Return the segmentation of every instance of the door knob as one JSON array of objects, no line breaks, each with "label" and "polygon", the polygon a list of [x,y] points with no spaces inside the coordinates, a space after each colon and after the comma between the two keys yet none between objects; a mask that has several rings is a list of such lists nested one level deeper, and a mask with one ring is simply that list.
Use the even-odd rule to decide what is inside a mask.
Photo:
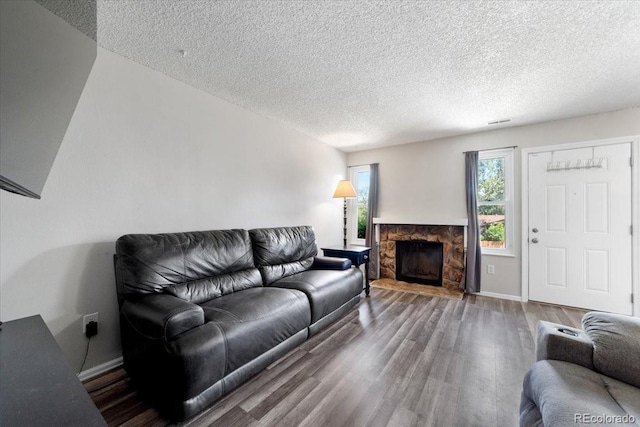
[{"label": "door knob", "polygon": [[534,233],[538,233],[539,230],[537,228],[533,228],[532,231]]},{"label": "door knob", "polygon": [[533,243],[537,243],[540,241],[536,238],[534,238],[530,241]]}]

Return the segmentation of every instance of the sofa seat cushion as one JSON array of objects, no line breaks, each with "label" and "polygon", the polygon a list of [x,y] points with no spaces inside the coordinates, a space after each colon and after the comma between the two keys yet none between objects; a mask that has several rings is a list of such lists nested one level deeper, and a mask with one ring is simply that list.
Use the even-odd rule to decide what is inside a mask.
[{"label": "sofa seat cushion", "polygon": [[271,286],[280,288],[295,289],[304,292],[310,301],[311,307],[311,323],[314,323],[336,310],[348,301],[361,293],[363,287],[362,280],[362,276],[359,270],[352,268],[343,271],[329,270],[309,270],[292,275],[274,282]]},{"label": "sofa seat cushion", "polygon": [[259,287],[245,290],[231,294],[200,304],[204,311],[205,322],[214,322],[223,332],[227,348],[226,349],[225,375],[229,374],[292,336],[310,325],[310,308],[308,300],[304,294],[295,290]]},{"label": "sofa seat cushion", "polygon": [[[640,421],[640,390],[626,383],[619,381],[578,365],[562,361],[544,360],[534,364],[525,376],[523,388],[523,396],[533,402],[542,416],[542,420],[545,427],[574,425],[579,424],[590,424],[586,416],[600,417],[604,416],[621,417],[620,420],[633,418]],[[615,425],[615,419],[611,418],[608,422],[594,423],[598,425]]]}]

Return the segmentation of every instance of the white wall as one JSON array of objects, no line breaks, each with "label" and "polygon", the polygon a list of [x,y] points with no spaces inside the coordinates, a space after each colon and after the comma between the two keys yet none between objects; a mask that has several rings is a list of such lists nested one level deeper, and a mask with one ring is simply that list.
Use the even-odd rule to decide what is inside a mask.
[{"label": "white wall", "polygon": [[[521,256],[520,252],[521,206],[521,183],[520,152],[522,148],[602,139],[640,134],[640,108],[593,115],[526,126],[508,128],[385,148],[349,153],[347,160],[349,166],[378,162],[380,175],[379,216],[399,218],[405,217],[414,218],[432,217],[439,218],[466,218],[466,209],[464,179],[464,151],[480,150],[517,145],[514,155],[515,193],[515,221],[514,238],[515,257],[483,256],[482,281],[482,291],[517,296],[521,296]],[[487,275],[486,264],[495,265],[495,275]]]},{"label": "white wall", "polygon": [[0,175],[36,195],[40,195],[95,60],[96,56],[96,42],[34,1],[30,0],[10,1],[5,0],[0,3]]},{"label": "white wall", "polygon": [[319,245],[339,243],[341,239],[342,210],[341,201],[332,199],[333,188],[346,173],[346,156],[338,150],[100,48],[98,56],[57,156],[40,200],[30,199],[2,191],[0,195],[0,311],[3,321],[41,313],[74,368],[79,369],[87,341],[81,332],[81,315],[96,311],[100,313],[99,335],[92,341],[86,369],[120,356],[116,293],[112,260],[115,240],[122,234],[296,225],[307,224],[315,226]]}]

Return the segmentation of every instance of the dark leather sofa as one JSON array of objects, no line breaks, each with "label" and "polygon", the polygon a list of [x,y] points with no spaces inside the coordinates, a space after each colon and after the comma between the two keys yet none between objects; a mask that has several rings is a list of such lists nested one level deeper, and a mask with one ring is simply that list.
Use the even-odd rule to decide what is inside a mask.
[{"label": "dark leather sofa", "polygon": [[162,412],[176,420],[183,420],[196,414],[317,332],[349,311],[359,300],[362,289],[362,273],[346,259],[318,257],[313,227],[298,227],[244,230],[224,230],[163,234],[130,234],[117,239],[115,265],[124,365],[133,382]]}]

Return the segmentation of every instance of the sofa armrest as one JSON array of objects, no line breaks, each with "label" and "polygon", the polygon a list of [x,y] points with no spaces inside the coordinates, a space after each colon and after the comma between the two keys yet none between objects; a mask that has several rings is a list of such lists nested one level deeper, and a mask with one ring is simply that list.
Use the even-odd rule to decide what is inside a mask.
[{"label": "sofa armrest", "polygon": [[555,360],[564,361],[580,365],[592,370],[594,369],[593,362],[593,343],[584,331],[558,324],[540,320],[537,324],[536,357],[536,361],[545,360]]},{"label": "sofa armrest", "polygon": [[312,265],[310,269],[319,270],[346,270],[352,267],[352,262],[347,258],[328,257],[322,256],[316,256]]},{"label": "sofa armrest", "polygon": [[163,339],[168,340],[186,331],[204,324],[204,311],[200,306],[167,294],[152,294],[136,301],[125,301],[121,308],[121,314],[136,332],[150,339]]}]

